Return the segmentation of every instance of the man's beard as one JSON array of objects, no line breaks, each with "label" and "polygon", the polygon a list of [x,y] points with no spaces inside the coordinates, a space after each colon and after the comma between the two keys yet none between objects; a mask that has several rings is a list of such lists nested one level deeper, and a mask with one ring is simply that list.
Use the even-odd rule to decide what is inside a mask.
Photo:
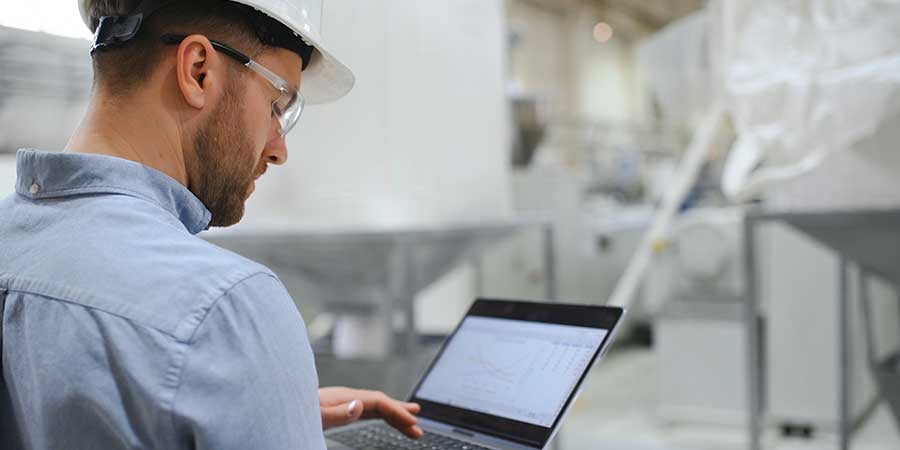
[{"label": "man's beard", "polygon": [[194,146],[195,164],[196,170],[192,177],[190,189],[204,204],[211,213],[210,226],[225,227],[238,223],[244,214],[244,205],[250,185],[256,172],[255,161],[251,159],[253,154],[250,150],[252,144],[243,133],[240,110],[232,90],[228,90],[218,107],[210,116],[206,124],[200,128],[195,137]]}]

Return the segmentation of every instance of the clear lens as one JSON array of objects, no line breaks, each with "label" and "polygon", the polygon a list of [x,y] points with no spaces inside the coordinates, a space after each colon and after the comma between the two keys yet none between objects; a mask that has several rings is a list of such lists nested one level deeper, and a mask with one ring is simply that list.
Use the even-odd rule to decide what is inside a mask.
[{"label": "clear lens", "polygon": [[281,96],[272,104],[272,109],[279,121],[281,135],[286,136],[291,129],[295,126],[302,112],[305,102],[304,98],[299,92],[283,90]]},{"label": "clear lens", "polygon": [[254,61],[250,60],[245,66],[256,72],[266,79],[277,89],[282,93],[272,105],[272,109],[279,121],[280,133],[283,137],[291,130],[298,120],[305,104],[305,100],[300,93],[291,89],[287,88],[287,83],[275,73]]}]

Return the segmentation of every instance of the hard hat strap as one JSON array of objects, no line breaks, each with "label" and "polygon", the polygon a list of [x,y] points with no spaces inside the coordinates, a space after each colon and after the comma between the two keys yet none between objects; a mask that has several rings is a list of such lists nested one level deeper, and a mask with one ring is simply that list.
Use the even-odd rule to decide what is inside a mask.
[{"label": "hard hat strap", "polygon": [[144,19],[160,8],[162,2],[159,0],[142,0],[127,16],[102,16],[95,31],[93,44],[91,48],[91,54],[98,50],[105,50],[120,45],[133,39],[137,34]]}]

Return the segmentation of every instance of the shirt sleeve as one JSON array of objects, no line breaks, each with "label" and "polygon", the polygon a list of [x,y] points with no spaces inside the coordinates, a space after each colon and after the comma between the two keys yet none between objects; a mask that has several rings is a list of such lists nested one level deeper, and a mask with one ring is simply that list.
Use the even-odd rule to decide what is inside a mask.
[{"label": "shirt sleeve", "polygon": [[233,287],[213,305],[186,348],[179,386],[173,400],[173,419],[176,433],[187,447],[197,449],[246,449],[251,448],[324,450],[325,446],[319,409],[317,377],[312,353],[304,324],[296,307],[282,284],[271,274],[259,274],[246,279]]}]

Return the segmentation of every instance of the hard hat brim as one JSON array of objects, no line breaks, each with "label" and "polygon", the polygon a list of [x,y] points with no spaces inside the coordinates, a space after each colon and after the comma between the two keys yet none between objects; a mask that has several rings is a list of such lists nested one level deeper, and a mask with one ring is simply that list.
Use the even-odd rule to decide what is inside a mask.
[{"label": "hard hat brim", "polygon": [[[307,68],[302,72],[300,90],[307,104],[315,105],[332,102],[344,96],[351,91],[355,83],[355,77],[352,71],[322,45],[318,38],[307,30],[301,28],[293,21],[287,21],[279,20],[306,43],[316,49]],[[249,5],[255,9],[277,20],[279,16],[275,11],[270,11],[258,2],[245,2],[241,0],[232,0]]]},{"label": "hard hat brim", "polygon": [[300,90],[308,104],[322,104],[331,102],[343,97],[351,91],[355,83],[355,76],[351,70],[316,42],[308,41],[316,50],[312,55],[310,63],[302,73]]}]

